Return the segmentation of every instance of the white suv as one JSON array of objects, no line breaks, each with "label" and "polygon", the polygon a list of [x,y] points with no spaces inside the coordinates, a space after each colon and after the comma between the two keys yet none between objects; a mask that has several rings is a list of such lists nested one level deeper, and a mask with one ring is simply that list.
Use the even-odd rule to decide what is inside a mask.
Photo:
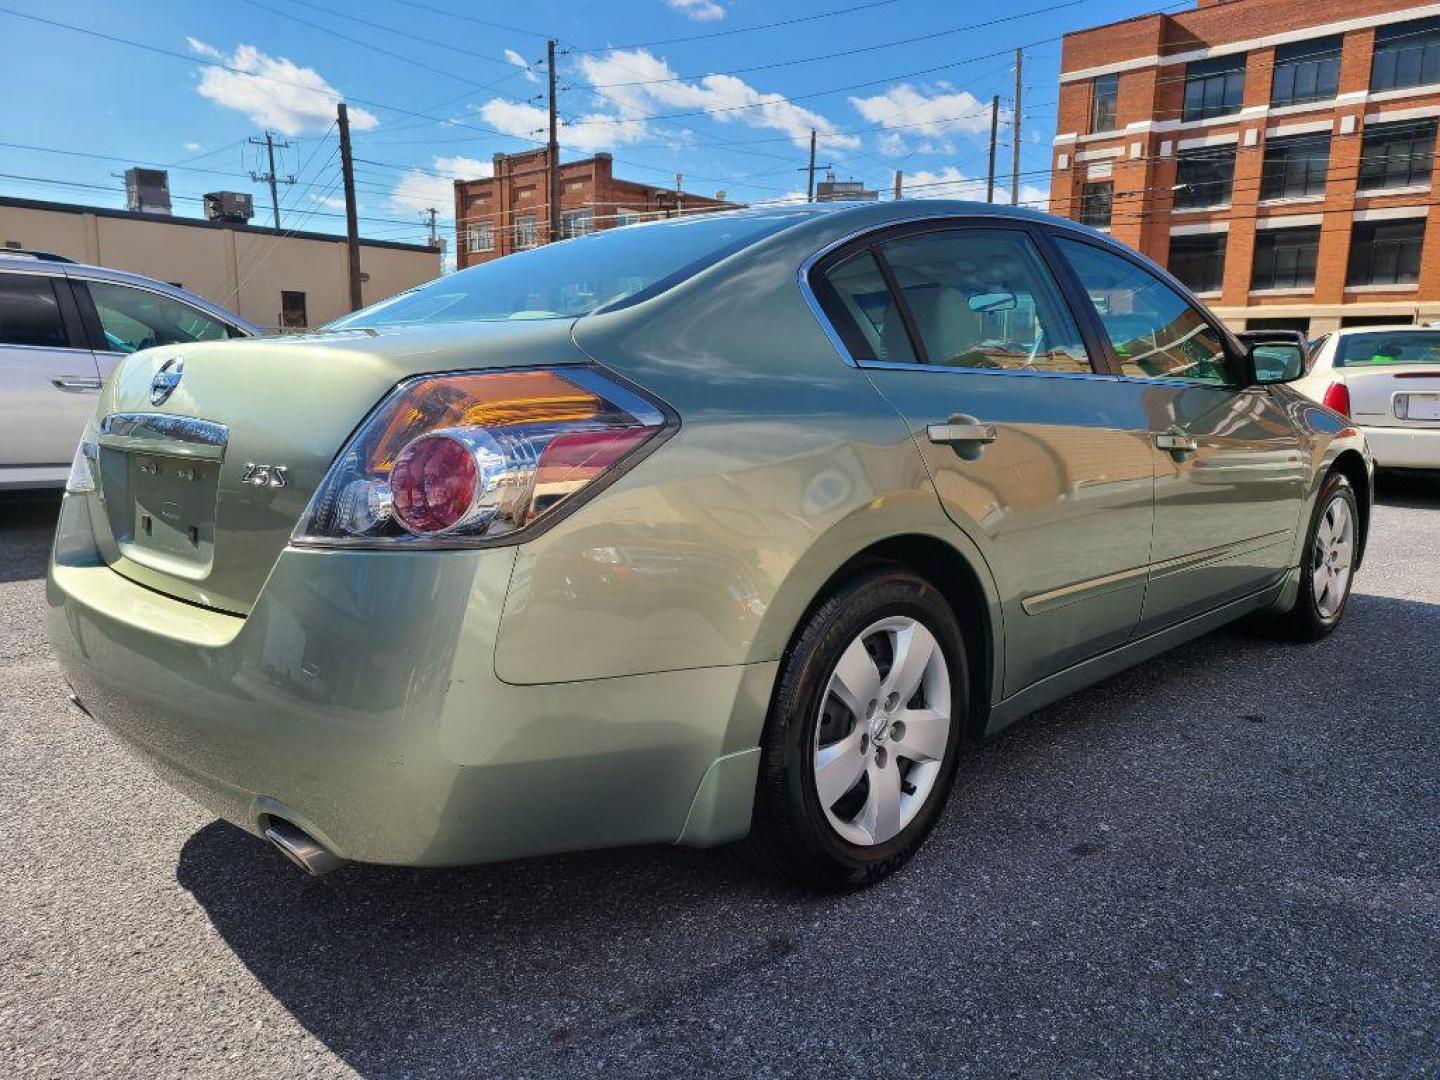
[{"label": "white suv", "polygon": [[76,444],[104,379],[121,356],[143,348],[262,334],[262,328],[185,290],[142,276],[74,262],[45,253],[0,251],[0,489],[63,486]]}]

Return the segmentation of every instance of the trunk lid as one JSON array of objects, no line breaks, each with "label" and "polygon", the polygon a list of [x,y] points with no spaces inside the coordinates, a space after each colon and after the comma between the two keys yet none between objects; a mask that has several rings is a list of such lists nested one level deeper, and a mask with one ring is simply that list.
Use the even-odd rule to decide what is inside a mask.
[{"label": "trunk lid", "polygon": [[[94,520],[100,553],[113,569],[140,584],[193,603],[239,614],[248,613],[314,491],[351,433],[396,383],[419,373],[582,362],[586,359],[570,338],[571,319],[519,322],[455,323],[383,330],[348,330],[291,337],[194,344],[148,350],[124,359],[106,385],[96,413],[100,426]],[[152,405],[152,382],[176,382],[168,397]]]},{"label": "trunk lid", "polygon": [[1363,426],[1433,428],[1440,427],[1440,364],[1388,364],[1371,366],[1347,365],[1339,369],[1350,395],[1352,417]]}]

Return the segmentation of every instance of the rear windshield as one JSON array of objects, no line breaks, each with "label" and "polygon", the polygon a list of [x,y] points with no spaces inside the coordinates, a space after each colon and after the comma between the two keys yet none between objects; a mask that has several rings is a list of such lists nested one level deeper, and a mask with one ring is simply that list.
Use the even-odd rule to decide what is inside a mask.
[{"label": "rear windshield", "polygon": [[1350,335],[1342,338],[1337,348],[1335,367],[1354,367],[1393,364],[1440,364],[1440,332],[1401,331],[1397,332],[1379,332]]},{"label": "rear windshield", "polygon": [[759,214],[695,216],[613,228],[499,258],[439,279],[337,320],[330,327],[373,327],[440,322],[572,318],[646,299],[733,253],[802,220],[805,215],[790,210]]}]

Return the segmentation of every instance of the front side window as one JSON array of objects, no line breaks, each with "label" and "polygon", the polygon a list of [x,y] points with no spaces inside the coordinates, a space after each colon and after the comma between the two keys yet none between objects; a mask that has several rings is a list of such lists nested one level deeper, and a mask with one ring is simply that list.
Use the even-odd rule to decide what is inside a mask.
[{"label": "front side window", "polygon": [[1081,223],[1096,228],[1108,228],[1112,222],[1114,185],[1112,181],[1093,183],[1085,183],[1082,188],[1080,215],[1079,219]]},{"label": "front side window", "polygon": [[882,250],[918,335],[917,349],[924,363],[947,367],[1090,373],[1092,369],[1077,328],[1054,281],[1029,236],[1020,230],[978,228],[905,237],[883,244]]},{"label": "front side window", "polygon": [[1251,283],[1251,290],[1294,289],[1311,289],[1315,283],[1320,237],[1320,225],[1294,228],[1258,230],[1256,235]]},{"label": "front side window", "polygon": [[1192,291],[1200,293],[1221,291],[1223,284],[1225,255],[1227,246],[1227,233],[1219,233],[1173,236],[1171,240],[1168,269]]},{"label": "front side window", "polygon": [[1186,68],[1184,87],[1183,120],[1188,121],[1233,114],[1240,111],[1243,100],[1246,60],[1246,53],[1190,63]]},{"label": "front side window", "polygon": [[1322,135],[1302,135],[1267,139],[1265,146],[1260,193],[1261,200],[1322,195],[1325,190],[1330,156],[1330,135],[1326,133]]},{"label": "front side window", "polygon": [[1090,132],[1095,133],[1115,130],[1117,122],[1118,88],[1118,74],[1110,74],[1095,78],[1092,83],[1091,115]]},{"label": "front side window", "polygon": [[1230,203],[1237,149],[1233,145],[1217,148],[1207,147],[1181,151],[1177,155],[1177,171],[1174,201],[1174,208],[1181,209],[1219,206]]},{"label": "front side window", "polygon": [[1440,82],[1440,18],[1432,17],[1381,27],[1376,30],[1370,89],[1377,92]]},{"label": "front side window", "polygon": [[1376,285],[1400,285],[1418,283],[1425,228],[1424,217],[1390,221],[1368,221],[1356,222],[1353,230],[1346,285],[1357,287]]},{"label": "front side window", "polygon": [[1306,103],[1333,98],[1338,89],[1342,44],[1342,35],[1328,37],[1278,46],[1275,51],[1271,103],[1275,107]]},{"label": "front side window", "polygon": [[0,345],[25,346],[47,348],[66,348],[69,344],[52,279],[47,276],[35,274],[0,274]]},{"label": "front side window", "polygon": [[1334,361],[1335,367],[1350,367],[1393,364],[1423,364],[1440,366],[1440,332],[1414,330],[1388,333],[1381,332],[1346,335],[1339,341]]},{"label": "front side window", "polygon": [[139,288],[107,282],[91,281],[86,283],[98,314],[107,350],[129,354],[149,347],[184,344],[196,341],[222,340],[237,335],[229,326],[196,308],[167,296]]},{"label": "front side window", "polygon": [[1399,187],[1429,186],[1432,173],[1437,126],[1435,117],[1418,121],[1367,125],[1364,135],[1358,187],[1359,191],[1375,191]]},{"label": "front side window", "polygon": [[1165,282],[1130,260],[1096,246],[1066,238],[1057,238],[1057,243],[1077,275],[1100,320],[1126,375],[1137,378],[1179,378],[1222,387],[1234,384],[1222,339],[1200,312]]}]

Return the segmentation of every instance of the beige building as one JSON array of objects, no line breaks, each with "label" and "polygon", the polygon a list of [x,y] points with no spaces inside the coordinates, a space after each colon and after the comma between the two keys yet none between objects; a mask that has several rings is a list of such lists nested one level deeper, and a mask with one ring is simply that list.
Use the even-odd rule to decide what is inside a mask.
[{"label": "beige building", "polygon": [[[182,287],[263,326],[295,328],[320,325],[348,312],[348,271],[345,238],[326,234],[282,231],[248,225],[5,197],[0,197],[0,247],[45,251],[86,263],[142,274]],[[436,277],[441,273],[441,252],[434,247],[377,240],[361,240],[362,297],[366,305]]]}]

